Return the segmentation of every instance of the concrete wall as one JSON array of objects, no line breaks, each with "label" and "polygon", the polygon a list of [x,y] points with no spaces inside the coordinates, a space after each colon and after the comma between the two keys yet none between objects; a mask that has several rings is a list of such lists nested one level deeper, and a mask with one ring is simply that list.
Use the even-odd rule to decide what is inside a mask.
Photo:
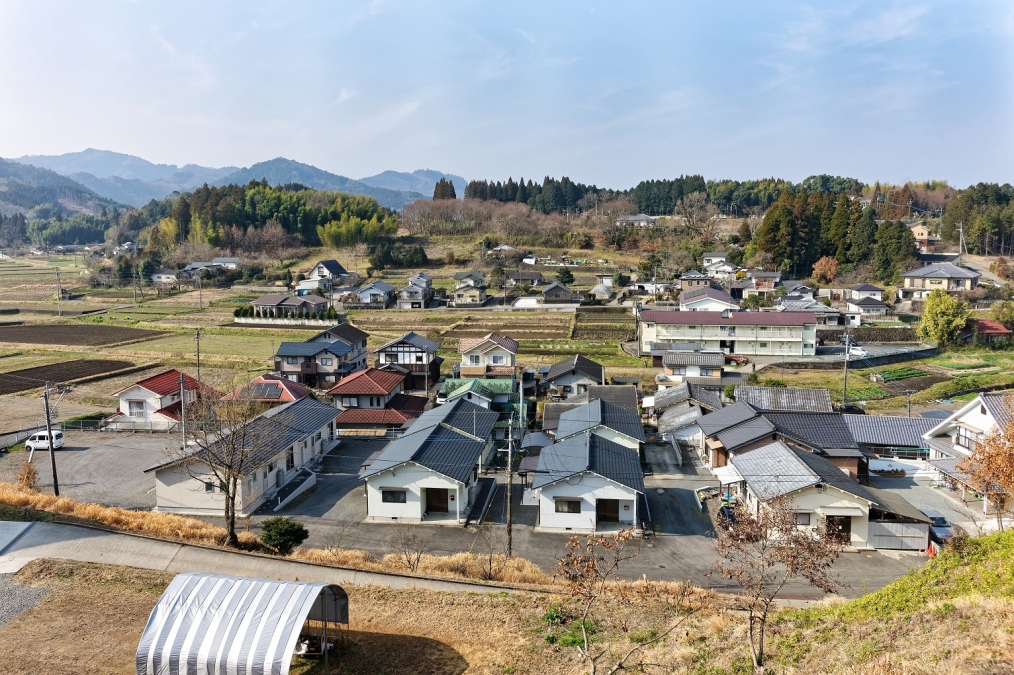
[{"label": "concrete wall", "polygon": [[[619,508],[620,526],[629,526],[635,521],[637,493],[629,488],[620,485],[594,474],[587,473],[579,478],[573,478],[574,484],[569,481],[564,481],[541,488],[539,496],[539,530],[548,531],[594,532],[596,528],[596,500],[601,499],[620,499]],[[572,498],[581,500],[581,513],[557,513],[555,509],[556,498]]]}]

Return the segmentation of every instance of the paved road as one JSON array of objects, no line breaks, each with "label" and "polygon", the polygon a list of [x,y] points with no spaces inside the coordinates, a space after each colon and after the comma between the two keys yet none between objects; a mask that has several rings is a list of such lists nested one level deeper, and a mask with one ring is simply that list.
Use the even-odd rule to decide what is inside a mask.
[{"label": "paved road", "polygon": [[960,492],[953,492],[945,488],[934,488],[931,480],[921,479],[914,479],[910,477],[890,478],[871,476],[871,486],[897,493],[919,509],[931,509],[942,513],[951,523],[959,526],[971,535],[979,534],[980,530],[984,532],[991,531],[996,528],[995,517],[983,515],[981,502],[971,502],[966,505],[960,502]]}]

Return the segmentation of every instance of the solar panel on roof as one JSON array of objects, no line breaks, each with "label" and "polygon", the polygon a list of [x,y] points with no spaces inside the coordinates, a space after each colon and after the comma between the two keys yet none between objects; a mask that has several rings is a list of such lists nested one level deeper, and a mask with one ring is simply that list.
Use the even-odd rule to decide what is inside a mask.
[{"label": "solar panel on roof", "polygon": [[281,389],[278,385],[270,383],[252,383],[246,389],[244,393],[245,397],[253,399],[272,399],[270,400],[280,399],[281,395]]}]

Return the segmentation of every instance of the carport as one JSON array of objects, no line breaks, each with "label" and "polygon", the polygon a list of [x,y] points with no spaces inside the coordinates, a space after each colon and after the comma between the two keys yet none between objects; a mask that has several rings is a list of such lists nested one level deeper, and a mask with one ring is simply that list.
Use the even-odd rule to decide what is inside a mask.
[{"label": "carport", "polygon": [[287,675],[293,653],[322,656],[327,665],[329,648],[348,626],[348,596],[339,585],[281,581],[185,572],[171,582],[152,611],[136,651],[136,671],[138,675],[166,675],[185,672],[211,672],[246,673],[250,675]]}]

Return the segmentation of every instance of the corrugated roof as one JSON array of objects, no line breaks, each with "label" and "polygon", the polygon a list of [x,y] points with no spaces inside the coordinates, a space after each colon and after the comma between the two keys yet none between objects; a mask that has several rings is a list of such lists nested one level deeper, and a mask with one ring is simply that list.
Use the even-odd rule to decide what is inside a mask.
[{"label": "corrugated roof", "polygon": [[445,378],[441,386],[441,392],[445,395],[449,395],[459,390],[463,387],[469,386],[474,382],[478,382],[484,388],[495,395],[512,395],[515,391],[516,381],[508,379],[453,378]]},{"label": "corrugated roof", "polygon": [[603,400],[599,399],[562,413],[559,418],[559,423],[556,434],[557,438],[564,438],[602,426],[642,442],[646,441],[643,427],[639,415],[630,411]]},{"label": "corrugated roof", "polygon": [[540,454],[537,472],[532,484],[533,490],[585,472],[591,472],[630,488],[640,493],[644,492],[643,476],[637,452],[591,433],[583,433],[543,448]]},{"label": "corrugated roof", "polygon": [[856,441],[866,445],[919,448],[927,448],[928,445],[923,435],[939,424],[940,420],[918,417],[875,415],[845,414],[842,418]]},{"label": "corrugated roof", "polygon": [[975,271],[949,263],[931,263],[920,268],[912,270],[903,274],[902,277],[943,278],[950,278],[973,279],[978,278],[982,275]]},{"label": "corrugated roof", "polygon": [[736,311],[728,312],[729,316],[723,316],[723,312],[711,311],[680,311],[648,310],[641,313],[641,321],[667,325],[733,325],[782,326],[800,326],[816,323],[816,316],[811,312],[758,312]]},{"label": "corrugated roof", "polygon": [[351,347],[343,341],[338,340],[329,343],[325,342],[281,342],[276,353],[277,356],[314,356],[321,352],[326,351],[336,356],[343,356],[351,351]]},{"label": "corrugated roof", "polygon": [[662,358],[664,366],[697,366],[720,367],[724,365],[726,356],[722,353],[708,352],[681,352],[668,352],[664,353]]},{"label": "corrugated roof", "polygon": [[394,372],[379,370],[375,368],[369,368],[357,372],[343,379],[327,392],[333,396],[348,395],[385,395],[390,393],[404,381],[405,376]]},{"label": "corrugated roof", "polygon": [[688,401],[681,403],[666,409],[658,419],[658,432],[663,434],[681,429],[696,423],[702,415],[701,410],[696,406],[690,405]]},{"label": "corrugated roof", "polygon": [[734,450],[747,444],[755,442],[768,436],[772,436],[776,430],[772,423],[762,417],[755,417],[729,428],[723,430],[714,434],[727,450]]},{"label": "corrugated roof", "polygon": [[736,300],[730,295],[724,291],[708,286],[691,289],[683,292],[680,296],[680,303],[684,304],[706,297],[711,299],[728,303],[739,306]]},{"label": "corrugated roof", "polygon": [[578,372],[593,378],[600,384],[603,384],[603,366],[579,354],[574,355],[556,363],[551,366],[544,380],[549,381],[566,374],[573,372]]},{"label": "corrugated roof", "polygon": [[774,425],[780,433],[811,448],[820,450],[841,449],[851,449],[857,451],[853,453],[858,457],[857,444],[848,426],[839,413],[800,412],[763,412],[762,415]]},{"label": "corrugated roof", "polygon": [[909,502],[901,496],[893,492],[887,490],[868,487],[866,489],[875,499],[880,510],[920,522],[927,523],[931,522],[929,518]]},{"label": "corrugated roof", "polygon": [[797,411],[820,412],[833,412],[829,390],[816,388],[766,387],[739,385],[735,391],[736,401],[747,403],[760,411]]}]

